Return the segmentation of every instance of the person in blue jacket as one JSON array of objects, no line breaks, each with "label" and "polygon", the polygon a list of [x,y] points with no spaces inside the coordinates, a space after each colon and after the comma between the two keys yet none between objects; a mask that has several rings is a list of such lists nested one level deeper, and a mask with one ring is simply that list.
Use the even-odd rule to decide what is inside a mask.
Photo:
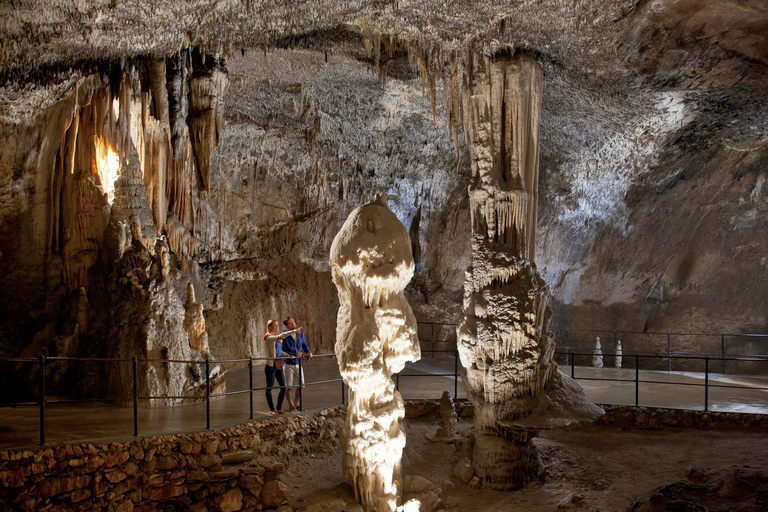
[{"label": "person in blue jacket", "polygon": [[[302,353],[311,358],[312,354],[309,348],[304,334],[301,328],[297,328],[293,317],[287,317],[283,323],[286,328],[286,332],[295,331],[291,334],[289,334],[283,339],[282,348],[282,354],[289,357],[285,361],[285,368],[286,382],[288,387],[287,396],[289,407],[297,410],[300,406],[300,386],[305,382],[302,369],[300,376],[298,361]],[[293,397],[291,392],[293,388]]]}]

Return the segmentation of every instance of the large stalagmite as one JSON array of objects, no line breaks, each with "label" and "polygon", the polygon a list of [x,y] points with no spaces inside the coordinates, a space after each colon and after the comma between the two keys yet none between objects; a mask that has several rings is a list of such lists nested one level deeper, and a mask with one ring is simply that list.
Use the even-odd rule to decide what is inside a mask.
[{"label": "large stalagmite", "polygon": [[357,208],[351,213],[333,242],[330,253],[333,282],[337,285],[340,304],[337,322],[336,352],[342,377],[349,388],[349,407],[341,438],[343,472],[355,490],[355,495],[367,512],[397,510],[401,492],[400,462],[406,439],[398,422],[404,415],[404,404],[391,379],[392,374],[401,370],[406,362],[420,359],[420,349],[416,332],[416,319],[402,292],[415,273],[408,231],[387,206],[386,195],[381,195],[378,200]]},{"label": "large stalagmite", "polygon": [[[466,372],[465,389],[475,404],[476,438],[473,457],[476,472],[487,486],[500,490],[518,488],[541,471],[541,462],[531,441],[539,428],[553,419],[547,416],[592,417],[601,411],[588,403],[578,389],[557,373],[553,360],[554,344],[547,329],[551,314],[547,305],[548,291],[534,264],[538,176],[539,115],[542,89],[542,71],[534,58],[523,53],[509,57],[479,58],[472,81],[465,89],[462,106],[467,140],[471,148],[472,180],[469,190],[472,228],[472,265],[466,272],[464,303],[465,317],[458,330],[458,350]],[[547,400],[562,402],[553,407]]]}]

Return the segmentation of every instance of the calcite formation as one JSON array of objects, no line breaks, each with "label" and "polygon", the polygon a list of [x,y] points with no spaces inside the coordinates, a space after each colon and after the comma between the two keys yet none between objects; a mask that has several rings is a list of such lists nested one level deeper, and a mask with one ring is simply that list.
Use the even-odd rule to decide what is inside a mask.
[{"label": "calcite formation", "polygon": [[402,292],[414,274],[414,264],[407,230],[387,206],[386,196],[382,195],[376,201],[354,209],[335,238],[331,247],[330,260],[333,280],[338,290],[339,306],[335,349],[341,374],[349,389],[349,404],[347,416],[340,438],[344,474],[353,486],[356,497],[367,512],[395,511],[401,496],[401,458],[406,438],[398,422],[404,415],[404,404],[391,379],[392,374],[403,369],[406,362],[420,359],[420,349],[416,329],[416,319]]},{"label": "calcite formation", "polygon": [[561,382],[561,377],[555,379],[554,342],[547,328],[552,313],[547,305],[548,289],[535,268],[535,236],[538,182],[539,119],[542,88],[542,71],[533,56],[517,54],[483,59],[462,99],[465,119],[465,132],[471,151],[472,181],[469,189],[472,230],[472,264],[466,273],[464,300],[464,318],[458,329],[458,350],[466,375],[464,382],[468,395],[475,403],[476,438],[473,457],[476,474],[490,487],[501,490],[518,488],[540,472],[542,466],[531,439],[537,432],[537,425],[518,423],[532,414],[547,386]]}]

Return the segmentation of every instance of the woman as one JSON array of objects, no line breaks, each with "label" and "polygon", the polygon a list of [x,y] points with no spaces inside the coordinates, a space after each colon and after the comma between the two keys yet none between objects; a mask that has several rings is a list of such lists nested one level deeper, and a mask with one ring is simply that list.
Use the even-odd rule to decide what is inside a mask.
[{"label": "woman", "polygon": [[[267,326],[268,330],[263,339],[266,344],[268,357],[271,358],[266,361],[265,369],[266,379],[266,396],[271,415],[286,413],[282,410],[282,403],[284,399],[286,391],[286,386],[285,377],[283,369],[283,361],[280,357],[282,353],[281,347],[283,339],[299,330],[298,329],[278,333],[278,322],[270,319]],[[273,403],[272,392],[276,378],[280,387],[277,402],[277,408],[276,410]]]}]

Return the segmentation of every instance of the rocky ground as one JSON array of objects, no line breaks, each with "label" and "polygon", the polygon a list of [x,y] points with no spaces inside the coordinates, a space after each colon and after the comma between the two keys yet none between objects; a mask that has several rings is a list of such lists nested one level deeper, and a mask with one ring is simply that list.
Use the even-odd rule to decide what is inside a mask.
[{"label": "rocky ground", "polygon": [[[606,426],[590,426],[571,430],[544,432],[534,441],[546,466],[544,479],[530,484],[520,491],[507,493],[492,491],[472,483],[464,484],[452,473],[456,463],[467,454],[472,422],[465,420],[459,421],[459,435],[455,443],[431,442],[437,428],[434,422],[407,419],[404,423],[408,440],[403,459],[403,470],[409,490],[425,488],[421,496],[430,496],[429,483],[440,503],[423,503],[421,510],[470,511],[505,511],[530,512],[572,510],[597,511],[760,511],[768,508],[768,439],[766,433],[728,430],[708,431],[692,429],[624,430]],[[340,451],[295,457],[288,466],[283,478],[289,489],[291,506],[295,510],[312,512],[358,510],[350,487],[341,474]]]}]

